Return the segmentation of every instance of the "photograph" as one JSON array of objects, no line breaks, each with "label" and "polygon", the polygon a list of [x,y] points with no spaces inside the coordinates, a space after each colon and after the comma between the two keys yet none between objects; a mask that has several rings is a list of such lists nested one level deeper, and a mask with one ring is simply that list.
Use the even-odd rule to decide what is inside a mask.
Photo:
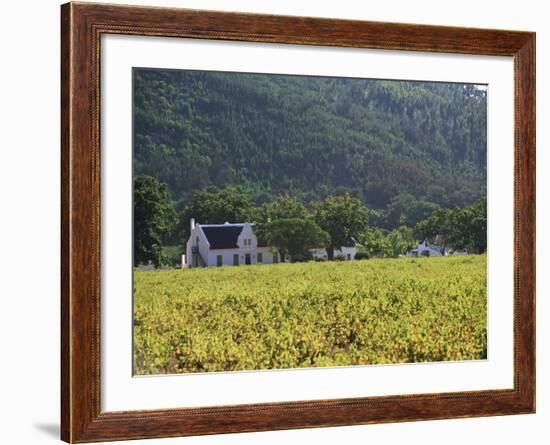
[{"label": "photograph", "polygon": [[487,360],[487,84],[186,70],[133,67],[133,373],[139,375],[220,372],[477,360]]},{"label": "photograph", "polygon": [[[536,189],[541,185],[536,171],[537,151],[536,110],[546,97],[536,94],[536,73],[546,59],[535,56],[546,33],[539,7],[531,6],[533,18],[519,17],[516,8],[501,7],[497,16],[484,3],[472,8],[413,7],[378,4],[306,8],[293,2],[257,8],[202,4],[162,5],[67,2],[51,13],[50,25],[57,30],[29,40],[33,64],[4,72],[25,80],[23,89],[14,87],[13,114],[22,109],[23,127],[8,128],[25,147],[15,151],[35,179],[23,181],[11,162],[5,163],[14,178],[6,189],[18,206],[4,221],[25,228],[21,236],[10,229],[5,258],[24,275],[10,274],[17,286],[35,285],[36,304],[16,297],[34,329],[25,330],[30,347],[15,346],[9,354],[15,367],[47,416],[36,418],[36,430],[54,430],[64,442],[75,443],[208,436],[280,442],[281,433],[305,442],[364,443],[365,433],[380,442],[438,438],[458,422],[450,436],[461,445],[482,436],[501,443],[517,442],[525,428],[541,432],[548,423],[537,411],[541,386],[536,378],[545,360],[537,355],[537,338],[549,338],[537,318],[537,258],[550,250],[538,246]],[[29,350],[49,356],[36,381],[36,366],[20,366]],[[40,235],[35,219],[52,210],[59,227],[37,224],[60,238]],[[47,259],[29,275],[28,261],[11,254],[32,251]],[[42,175],[52,173],[57,200],[35,198],[47,187]],[[51,312],[43,306],[47,279],[57,288]],[[25,437],[35,410],[14,426],[14,437]],[[43,242],[58,244],[58,272],[50,270],[54,263]],[[19,93],[36,86],[40,91],[30,108]],[[22,241],[41,238],[35,249],[21,249]],[[60,160],[50,154],[54,138],[59,140]],[[29,189],[25,200],[13,194],[22,187]],[[59,57],[51,57],[44,44],[48,41]],[[40,85],[50,72],[53,88]],[[39,65],[45,76],[35,76]]]}]

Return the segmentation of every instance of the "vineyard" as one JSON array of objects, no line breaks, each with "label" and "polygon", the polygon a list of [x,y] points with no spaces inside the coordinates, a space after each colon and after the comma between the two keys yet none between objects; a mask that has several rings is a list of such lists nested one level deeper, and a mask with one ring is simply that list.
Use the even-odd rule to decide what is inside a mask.
[{"label": "vineyard", "polygon": [[180,270],[134,271],[134,372],[139,375],[173,373],[227,371],[458,360],[486,359],[487,353],[486,255],[470,255],[438,258],[364,260],[351,262],[319,262]]}]

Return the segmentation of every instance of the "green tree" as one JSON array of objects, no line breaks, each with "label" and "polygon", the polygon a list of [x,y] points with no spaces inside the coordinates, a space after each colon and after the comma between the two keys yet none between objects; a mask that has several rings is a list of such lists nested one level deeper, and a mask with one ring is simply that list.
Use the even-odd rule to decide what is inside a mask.
[{"label": "green tree", "polygon": [[453,238],[455,229],[452,222],[454,215],[452,209],[438,209],[433,212],[431,216],[425,220],[418,222],[415,227],[414,231],[417,237],[422,240],[427,239],[431,241],[438,237],[442,243],[444,248]]},{"label": "green tree", "polygon": [[308,212],[304,205],[296,198],[288,195],[280,195],[272,201],[263,205],[259,210],[257,217],[258,221],[265,223],[275,221],[281,219],[287,219],[291,218],[302,219],[308,217]]},{"label": "green tree", "polygon": [[390,257],[395,258],[406,253],[408,250],[414,246],[415,242],[414,238],[411,236],[412,229],[403,226],[398,229],[392,231],[388,234],[386,238],[389,249]]},{"label": "green tree", "polygon": [[153,263],[157,267],[167,261],[162,251],[163,244],[162,239],[170,234],[176,223],[176,212],[168,191],[167,185],[150,176],[137,176],[134,181],[134,265]]},{"label": "green tree", "polygon": [[259,231],[260,237],[264,238],[269,245],[277,249],[283,262],[288,254],[292,261],[298,261],[303,258],[307,258],[310,249],[324,247],[330,243],[330,236],[324,231],[310,218],[303,219],[293,218],[285,218],[266,223],[260,226]]},{"label": "green tree", "polygon": [[334,258],[334,250],[343,246],[349,246],[367,229],[369,212],[359,199],[346,194],[341,196],[328,196],[323,202],[316,205],[316,209],[315,220],[320,227],[330,235],[330,241],[327,247],[327,254],[330,261]]},{"label": "green tree", "polygon": [[471,239],[470,237],[471,248],[479,253],[484,253],[487,249],[487,198],[482,198],[476,203],[468,208],[470,208],[472,212],[471,227]]},{"label": "green tree", "polygon": [[454,248],[461,249],[467,249],[472,252],[482,253],[486,251],[487,245],[487,214],[486,199],[483,198],[471,206],[456,210],[451,213],[449,232],[449,242]]},{"label": "green tree", "polygon": [[361,249],[369,258],[375,257],[384,258],[395,258],[406,253],[411,248],[416,244],[416,240],[414,236],[413,229],[405,226],[399,228],[386,233],[379,229],[369,228],[360,235]]},{"label": "green tree", "polygon": [[386,216],[385,227],[389,229],[397,228],[403,225],[413,227],[416,223],[429,217],[439,206],[432,202],[421,199],[417,199],[409,193],[403,192],[391,199],[391,200],[386,210]]},{"label": "green tree", "polygon": [[379,257],[383,258],[391,256],[391,248],[383,232],[379,229],[369,227],[360,234],[360,240],[362,251],[364,251],[369,258]]},{"label": "green tree", "polygon": [[486,198],[483,198],[472,205],[459,209],[438,209],[427,219],[416,224],[415,229],[415,234],[421,239],[426,239],[433,240],[437,237],[442,245],[442,247],[449,245],[457,249],[467,249],[474,252],[483,253],[487,247],[487,205]]}]

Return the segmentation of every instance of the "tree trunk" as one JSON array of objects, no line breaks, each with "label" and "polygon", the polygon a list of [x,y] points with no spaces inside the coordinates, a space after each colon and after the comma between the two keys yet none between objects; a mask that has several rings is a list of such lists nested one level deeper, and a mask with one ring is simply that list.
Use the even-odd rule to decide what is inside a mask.
[{"label": "tree trunk", "polygon": [[281,263],[284,263],[286,258],[285,257],[285,251],[283,250],[279,250],[279,252]]},{"label": "tree trunk", "polygon": [[334,258],[334,247],[332,246],[330,246],[326,248],[328,259],[330,261],[332,261]]}]

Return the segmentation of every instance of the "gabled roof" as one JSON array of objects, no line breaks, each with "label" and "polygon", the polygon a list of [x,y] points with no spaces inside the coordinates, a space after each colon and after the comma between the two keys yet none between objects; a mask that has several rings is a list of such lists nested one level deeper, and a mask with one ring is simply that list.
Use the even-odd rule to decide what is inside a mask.
[{"label": "gabled roof", "polygon": [[[226,223],[224,224],[198,224],[202,230],[210,244],[210,249],[221,249],[238,248],[237,241],[246,223]],[[268,245],[266,241],[256,234],[257,240],[257,247],[267,247]],[[254,228],[255,223],[250,223],[250,227]]]},{"label": "gabled roof", "polygon": [[418,247],[422,246],[429,249],[441,251],[443,248],[440,246],[433,244],[427,242],[427,240],[425,240],[421,242]]},{"label": "gabled roof", "polygon": [[443,248],[442,247],[437,245],[429,244],[428,247],[429,248],[433,250],[436,250],[441,251]]},{"label": "gabled roof", "polygon": [[223,224],[221,225],[202,225],[200,226],[210,244],[210,249],[219,249],[238,248],[237,242],[239,236],[243,230],[244,224]]}]

